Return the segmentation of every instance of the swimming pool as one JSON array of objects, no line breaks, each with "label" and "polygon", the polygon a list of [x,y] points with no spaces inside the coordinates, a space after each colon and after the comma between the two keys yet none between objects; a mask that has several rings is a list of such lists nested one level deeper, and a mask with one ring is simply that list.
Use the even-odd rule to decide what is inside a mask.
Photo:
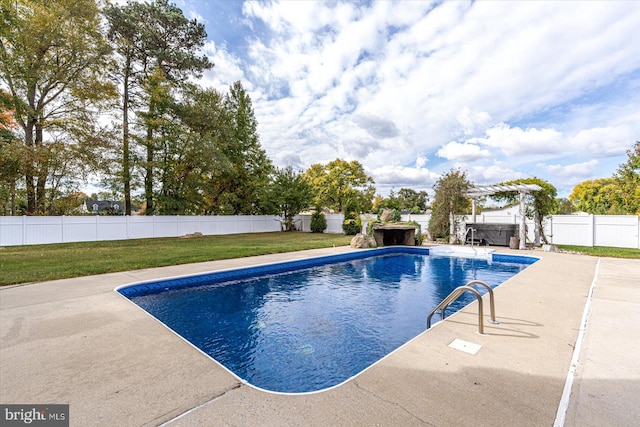
[{"label": "swimming pool", "polygon": [[[410,247],[389,247],[343,254],[131,285],[116,289],[125,296],[246,382],[261,389],[286,393],[298,393],[322,390],[344,382],[424,331],[428,312],[455,288],[472,280],[482,280],[495,287],[537,260],[536,258],[493,254],[490,259],[474,259],[429,255],[429,249]],[[451,313],[468,304],[474,296],[466,296],[451,305]]]}]

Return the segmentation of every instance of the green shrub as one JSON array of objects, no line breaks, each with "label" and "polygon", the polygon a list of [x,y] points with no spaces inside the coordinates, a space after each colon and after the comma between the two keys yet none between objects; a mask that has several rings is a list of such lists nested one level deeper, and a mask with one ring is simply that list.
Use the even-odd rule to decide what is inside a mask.
[{"label": "green shrub", "polygon": [[322,233],[326,230],[327,226],[327,222],[326,217],[320,208],[316,208],[315,212],[312,214],[310,228],[312,232],[317,233]]},{"label": "green shrub", "polygon": [[349,203],[344,210],[344,219],[342,227],[345,234],[348,235],[356,235],[362,231],[362,222],[360,216],[357,211],[355,206],[351,203]]},{"label": "green shrub", "polygon": [[372,219],[367,222],[366,232],[367,236],[372,237],[374,234],[374,228],[376,224],[380,224],[384,223],[380,220],[378,219]]},{"label": "green shrub", "polygon": [[417,246],[421,246],[424,240],[424,236],[422,233],[421,225],[418,222],[414,221],[409,221],[405,224],[409,225],[413,225],[416,226],[415,241],[415,245]]}]

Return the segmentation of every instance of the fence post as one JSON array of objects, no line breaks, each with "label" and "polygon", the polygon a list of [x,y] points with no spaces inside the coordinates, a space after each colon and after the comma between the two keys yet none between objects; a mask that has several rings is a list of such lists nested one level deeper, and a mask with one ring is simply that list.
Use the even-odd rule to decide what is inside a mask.
[{"label": "fence post", "polygon": [[589,228],[590,226],[589,235],[588,246],[593,247],[595,242],[595,217],[592,213],[589,216]]}]

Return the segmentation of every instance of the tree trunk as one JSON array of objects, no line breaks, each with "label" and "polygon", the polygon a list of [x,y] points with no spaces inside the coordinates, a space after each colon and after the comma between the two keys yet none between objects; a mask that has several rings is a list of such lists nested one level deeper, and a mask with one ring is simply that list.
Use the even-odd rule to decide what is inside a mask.
[{"label": "tree trunk", "polygon": [[28,147],[31,158],[28,159],[26,163],[25,174],[25,179],[27,198],[27,215],[34,215],[36,210],[36,194],[34,180],[34,167],[35,149],[34,144],[33,131],[35,124],[35,120],[29,118],[25,127],[25,145]]},{"label": "tree trunk", "polygon": [[154,157],[153,140],[153,131],[150,125],[147,129],[147,135],[146,144],[147,153],[145,169],[145,188],[146,210],[146,215],[154,215],[153,192],[153,161]]},{"label": "tree trunk", "polygon": [[457,243],[455,221],[455,216],[452,210],[449,215],[450,230],[449,239],[449,244],[455,244]]},{"label": "tree trunk", "polygon": [[41,123],[37,123],[35,128],[36,134],[35,145],[36,155],[40,158],[39,163],[37,180],[36,191],[36,207],[35,214],[45,214],[46,190],[46,184],[48,165],[48,160],[41,155],[40,151],[43,146],[43,131]]},{"label": "tree trunk", "polygon": [[127,56],[126,61],[123,88],[123,157],[122,161],[125,207],[125,215],[130,216],[131,214],[131,194],[130,159],[129,136],[129,123],[128,119],[129,99],[129,79],[131,58]]},{"label": "tree trunk", "polygon": [[536,246],[540,246],[541,228],[541,224],[539,212],[536,210],[534,214],[534,245]]}]

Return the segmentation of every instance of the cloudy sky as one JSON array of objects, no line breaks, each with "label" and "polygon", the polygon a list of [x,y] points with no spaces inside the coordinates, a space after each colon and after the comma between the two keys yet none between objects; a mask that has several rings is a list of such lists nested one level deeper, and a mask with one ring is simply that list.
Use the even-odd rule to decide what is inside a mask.
[{"label": "cloudy sky", "polygon": [[241,80],[252,99],[262,146],[277,166],[292,166],[303,171],[314,163],[325,163],[338,158],[361,161],[381,195],[405,187],[429,191],[440,175],[456,167],[466,171],[475,185],[488,185],[507,180],[536,176],[551,182],[565,198],[575,185],[587,179],[612,176],[640,134],[640,1],[464,1],[340,2],[318,1],[252,2],[197,0],[177,0],[186,15],[205,24],[208,35],[206,51],[216,66],[203,77],[202,83],[225,92],[234,81]]}]

